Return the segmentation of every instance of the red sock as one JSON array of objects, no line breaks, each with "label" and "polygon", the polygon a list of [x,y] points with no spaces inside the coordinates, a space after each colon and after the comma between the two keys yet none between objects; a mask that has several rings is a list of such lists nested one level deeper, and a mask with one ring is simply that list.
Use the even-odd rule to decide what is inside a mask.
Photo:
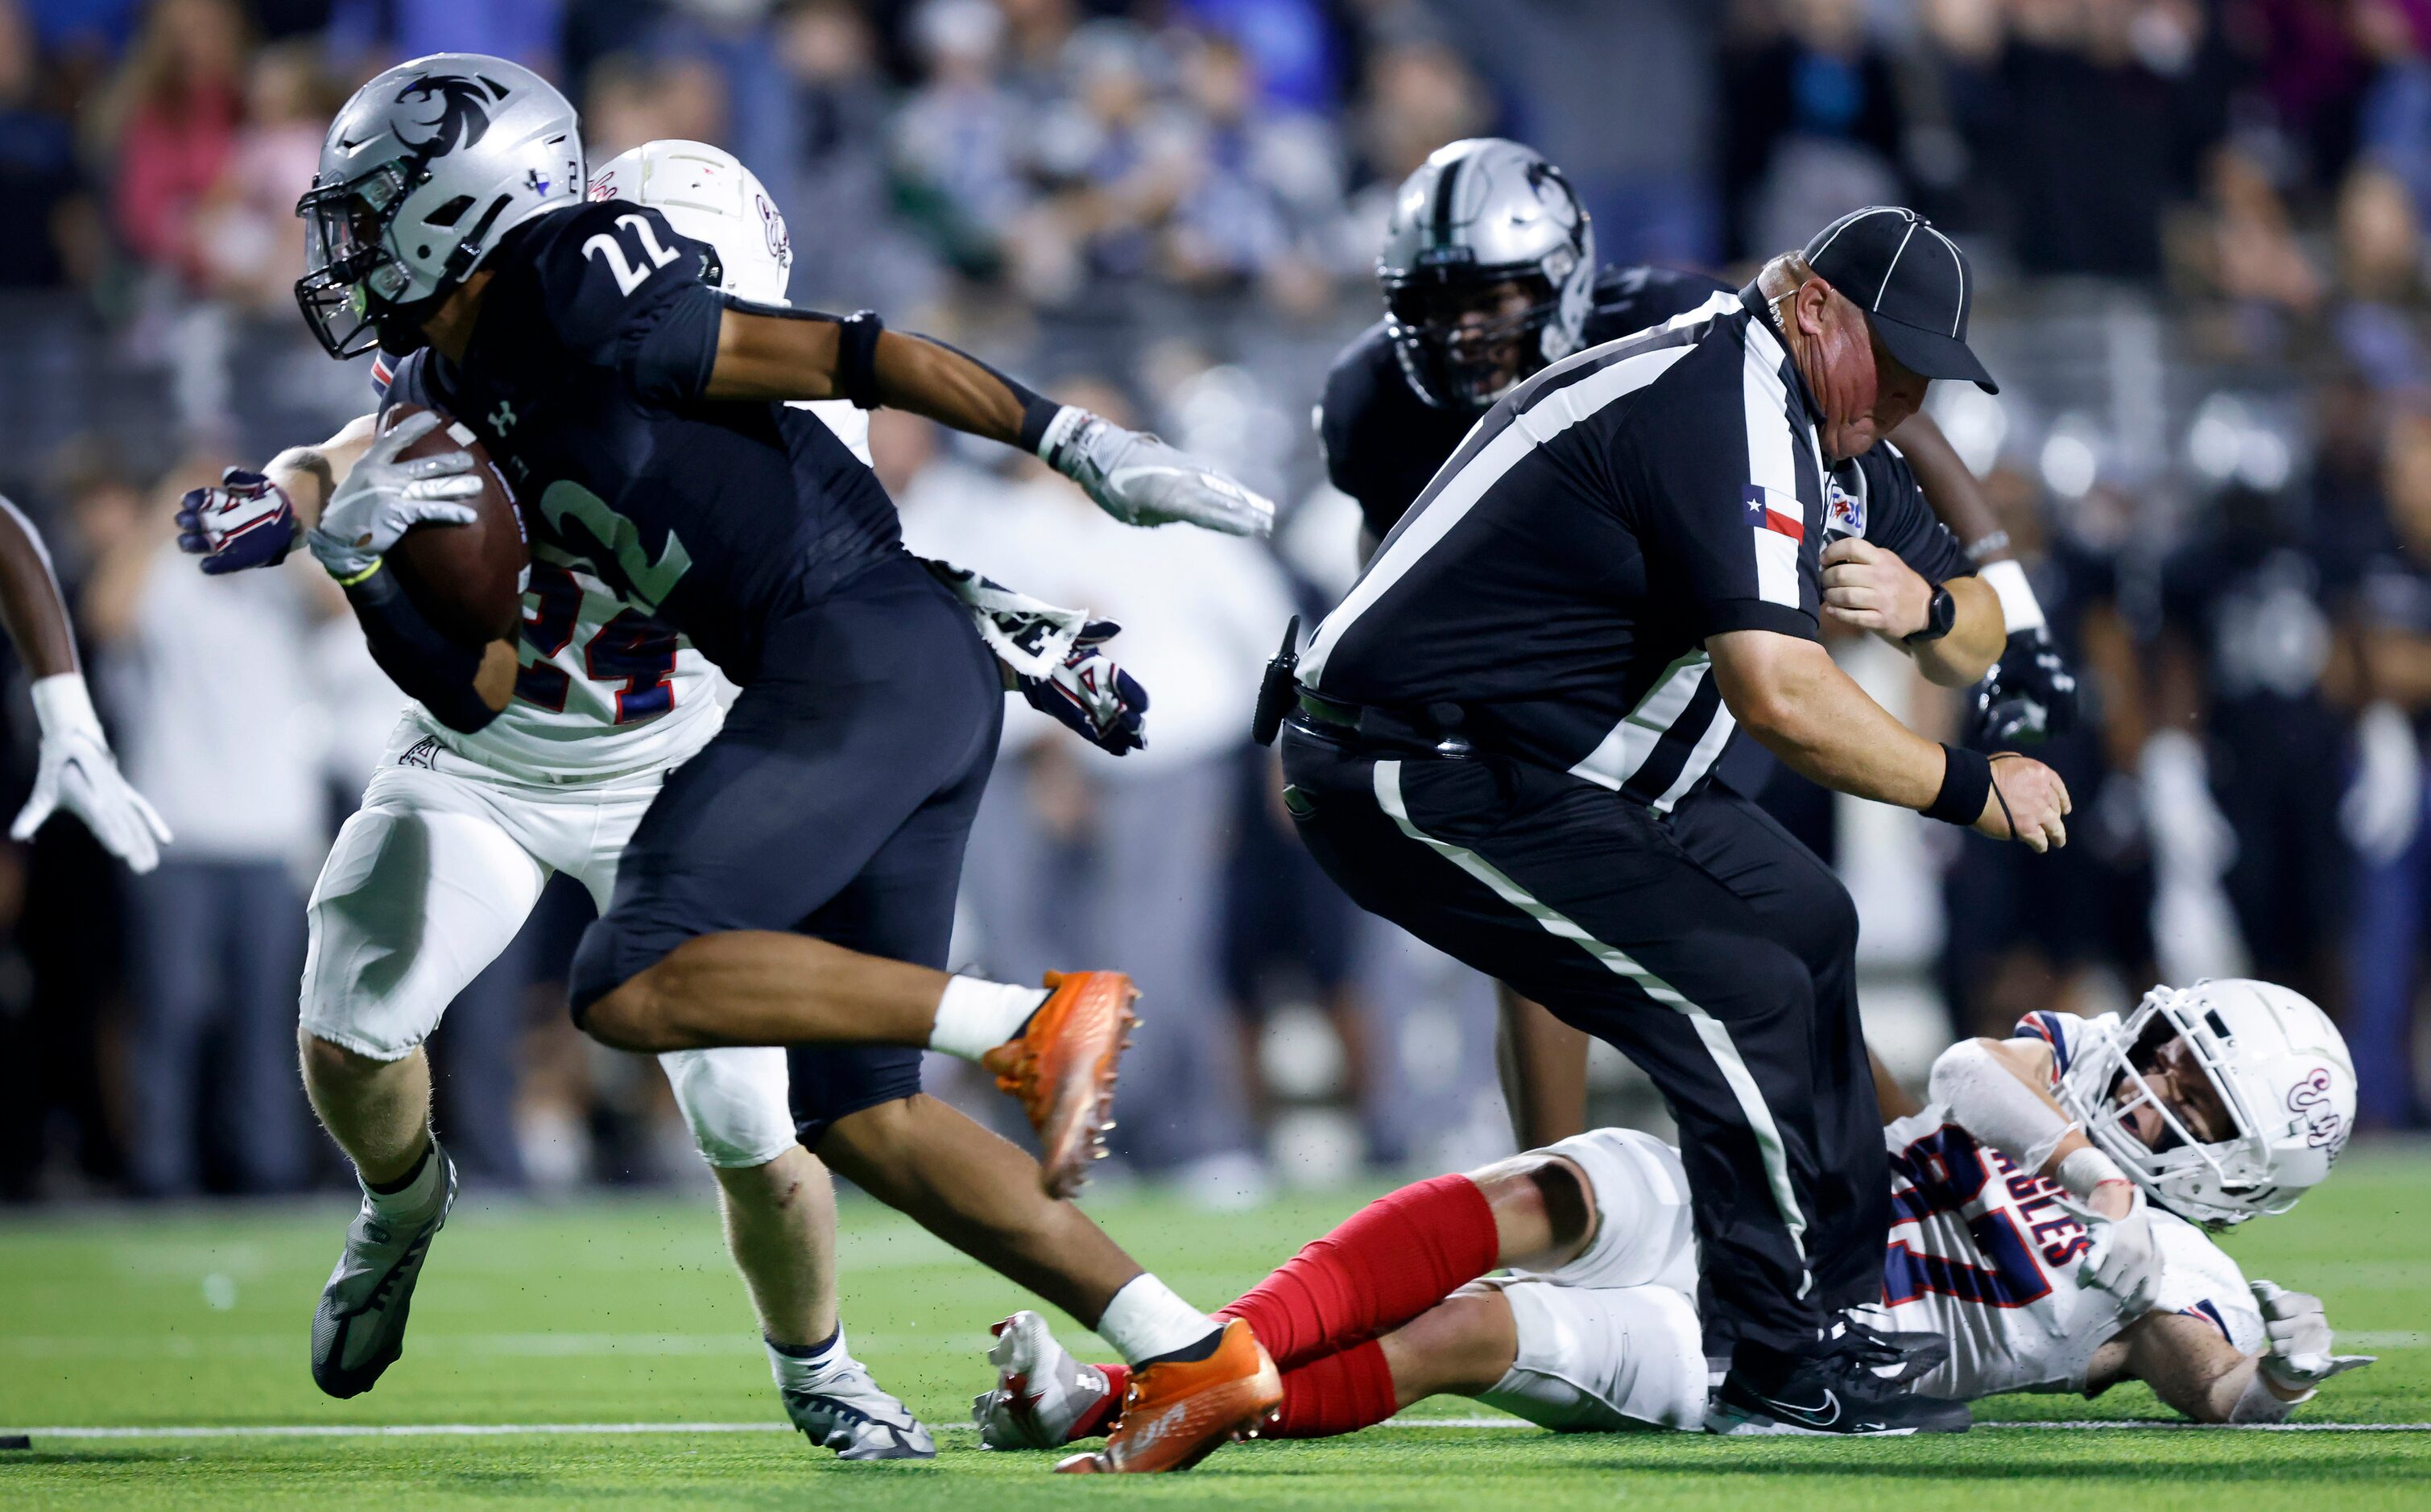
[{"label": "red sock", "polygon": [[1106,1377],[1108,1388],[1104,1398],[1076,1420],[1065,1441],[1069,1442],[1108,1433],[1118,1416],[1124,1398],[1130,1372],[1129,1366],[1116,1363],[1100,1363],[1094,1366]]},{"label": "red sock", "polygon": [[1283,1396],[1277,1421],[1260,1430],[1263,1436],[1283,1438],[1315,1438],[1350,1433],[1391,1418],[1396,1410],[1396,1390],[1380,1341],[1367,1340],[1340,1352],[1316,1359],[1283,1374]]},{"label": "red sock", "polygon": [[1411,1185],[1373,1201],[1325,1236],[1312,1242],[1258,1285],[1215,1316],[1246,1319],[1279,1368],[1287,1370],[1398,1327],[1497,1266],[1499,1244],[1492,1210],[1480,1188],[1464,1175],[1447,1175]]}]

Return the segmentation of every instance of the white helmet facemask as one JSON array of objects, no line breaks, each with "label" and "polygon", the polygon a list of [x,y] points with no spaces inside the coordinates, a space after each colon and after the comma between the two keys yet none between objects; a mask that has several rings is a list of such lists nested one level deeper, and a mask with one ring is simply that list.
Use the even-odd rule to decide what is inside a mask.
[{"label": "white helmet facemask", "polygon": [[[2232,980],[2152,989],[2112,1035],[2102,1036],[2082,1050],[2061,1079],[2058,1100],[2093,1143],[2110,1156],[2158,1204],[2193,1222],[2218,1229],[2285,1210],[2326,1176],[2353,1128],[2356,1079],[2343,1040],[2320,1009],[2299,994],[2269,983]],[[2206,1142],[2185,1120],[2181,1101],[2162,1095],[2154,1084],[2162,1052],[2173,1041],[2184,1042],[2178,1059],[2201,1068],[2230,1126]],[[2150,1144],[2137,1133],[2138,1117],[2149,1110],[2160,1133]]]}]

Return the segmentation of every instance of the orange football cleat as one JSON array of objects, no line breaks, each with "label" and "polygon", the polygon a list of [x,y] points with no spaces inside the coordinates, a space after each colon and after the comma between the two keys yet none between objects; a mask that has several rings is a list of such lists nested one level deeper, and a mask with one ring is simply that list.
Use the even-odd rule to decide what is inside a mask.
[{"label": "orange football cleat", "polygon": [[1070,1456],[1057,1465],[1057,1473],[1149,1473],[1187,1470],[1227,1442],[1252,1436],[1282,1402],[1281,1375],[1244,1319],[1228,1322],[1216,1351],[1202,1361],[1156,1363],[1132,1371],[1119,1420],[1104,1451]]},{"label": "orange football cleat", "polygon": [[1042,1185],[1048,1196],[1062,1200],[1077,1193],[1085,1182],[1089,1163],[1104,1154],[1102,1135],[1115,1126],[1109,1117],[1119,1055],[1137,1021],[1129,1005],[1140,996],[1127,975],[1110,970],[1046,975],[1050,996],[1032,1016],[1020,1036],[985,1053],[981,1064],[995,1075],[998,1088],[1019,1099],[1041,1143]]}]

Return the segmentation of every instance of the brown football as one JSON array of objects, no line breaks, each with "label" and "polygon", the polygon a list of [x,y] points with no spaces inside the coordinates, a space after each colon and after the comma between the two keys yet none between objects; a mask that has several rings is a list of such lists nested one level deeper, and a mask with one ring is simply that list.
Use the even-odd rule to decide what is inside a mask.
[{"label": "brown football", "polygon": [[[421,525],[408,531],[390,551],[386,562],[408,596],[440,632],[470,647],[514,638],[521,616],[521,586],[529,559],[528,543],[511,488],[469,428],[442,414],[442,425],[403,450],[408,460],[463,448],[474,455],[486,486],[475,501],[478,517],[469,525]],[[383,412],[379,424],[383,434],[422,408],[399,402]]]}]

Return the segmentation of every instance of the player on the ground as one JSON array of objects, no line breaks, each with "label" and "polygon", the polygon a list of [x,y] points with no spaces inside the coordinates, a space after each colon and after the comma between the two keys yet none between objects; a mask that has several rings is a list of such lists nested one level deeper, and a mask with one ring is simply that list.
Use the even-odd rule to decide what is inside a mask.
[{"label": "player on the ground", "polygon": [[[1530,147],[1501,138],[1474,138],[1442,146],[1398,190],[1376,269],[1388,311],[1335,357],[1315,418],[1331,481],[1361,505],[1364,546],[1370,551],[1395,526],[1474,424],[1506,391],[1551,362],[1685,314],[1730,286],[1700,274],[1649,266],[1600,266],[1589,215],[1558,168]],[[1913,451],[1932,506],[2001,598],[2008,643],[1977,695],[1986,731],[1999,744],[2064,731],[2075,716],[2075,680],[2052,647],[2041,611],[1989,506],[1930,417],[1919,415],[1901,427],[1896,439]],[[1586,1035],[1499,984],[1502,1083],[1521,1144],[1543,1145],[1584,1128]]]},{"label": "player on the ground", "polygon": [[[339,834],[313,897],[299,1034],[307,1086],[321,1118],[359,1166],[366,1202],[321,1309],[338,1322],[316,1336],[312,1369],[322,1388],[344,1398],[369,1389],[398,1352],[405,1317],[360,1305],[411,1245],[398,1300],[407,1302],[454,1186],[449,1158],[429,1134],[427,1041],[450,1001],[516,932],[553,871],[574,874],[604,909],[623,848],[668,769],[689,757],[723,722],[719,680],[672,629],[623,604],[579,560],[544,542],[534,550],[512,701],[480,731],[459,734],[418,705],[408,710],[357,814]],[[789,1416],[813,1439],[855,1459],[933,1453],[930,1434],[853,1359],[841,1333],[826,1217],[832,1201],[827,1170],[802,1146],[788,1104],[786,1054],[774,1047],[674,1050],[661,1057],[679,1106],[719,1183],[729,1244],[758,1307],[769,1359]],[[718,288],[764,303],[782,304],[791,254],[785,224],[754,175],[720,148],[665,141],[628,152],[593,177],[592,195],[650,205],[714,254],[701,275]],[[206,556],[207,573],[260,564],[281,556],[373,445],[368,416],[323,445],[285,452],[261,474],[238,473],[184,501],[182,545]],[[1077,649],[1055,661],[1056,677],[1089,672],[1093,685],[1137,689],[1110,661]],[[813,410],[865,462],[866,419],[847,403],[822,403]],[[428,1190],[385,1190],[429,1139]],[[1136,708],[1129,720],[1081,731],[1117,750],[1136,738]],[[1031,647],[1051,654],[1077,633],[1060,622]],[[1060,695],[1041,706],[1072,714],[1078,701]],[[385,388],[389,361],[375,362],[375,387]]]},{"label": "player on the ground", "polygon": [[[1048,992],[950,978],[942,970],[964,842],[1001,723],[1001,671],[959,598],[901,548],[891,500],[825,428],[786,402],[843,396],[864,408],[886,402],[1038,454],[1126,520],[1264,530],[1270,507],[1155,441],[1045,399],[953,349],[852,320],[750,305],[701,286],[689,242],[646,206],[581,202],[579,127],[570,105],[539,76],[495,58],[446,54],[394,68],[360,89],[332,125],[305,215],[313,264],[297,289],[310,324],[333,355],[418,347],[396,370],[390,398],[440,408],[473,431],[531,506],[535,534],[583,559],[620,596],[659,614],[742,687],[722,730],[666,781],[628,844],[610,905],[577,951],[573,998],[578,1023],[607,1043],[654,1051],[733,1044],[791,1044],[793,1109],[827,1163],[1098,1328],[1140,1369],[1136,1431],[1110,1447],[1116,1468],[1153,1470],[1187,1464],[1273,1402],[1275,1372],[1246,1324],[1214,1322],[1147,1274],[1060,1197],[1076,1187],[1094,1151],[1132,993],[1113,972],[1050,980]],[[412,478],[373,483],[368,505],[310,537],[316,552],[386,630],[394,676],[440,715],[477,729],[495,710],[472,652],[442,647],[377,560],[422,506]],[[1045,1168],[917,1091],[923,1047],[981,1060],[1025,1105],[1045,1144]]]},{"label": "player on the ground", "polygon": [[62,809],[79,817],[101,844],[138,873],[148,873],[158,865],[159,846],[172,840],[171,832],[151,805],[121,775],[79,667],[72,621],[40,532],[11,501],[0,496],[0,626],[25,664],[41,737],[34,788],[8,830],[11,840],[28,841],[55,811]]},{"label": "player on the ground", "polygon": [[[2014,1391],[2101,1391],[2138,1379],[2185,1416],[2205,1422],[2281,1422],[2323,1382],[2372,1358],[2337,1353],[2320,1300],[2246,1277],[2203,1231],[2285,1210],[2326,1176],[2351,1128],[2355,1080],[2344,1044],[2324,1015],[2298,994],[2264,982],[2224,981],[2154,991],[2127,1017],[2031,1014],[2013,1039],[1962,1041],[1936,1063],[1929,1107],[1885,1128],[1895,1174],[1881,1315],[1886,1325],[1944,1333],[1954,1348],[1917,1389],[1958,1401]],[[1713,1403],[1697,1311],[1697,1261],[1678,1152],[1647,1134],[1609,1129],[1382,1198],[1223,1311],[1249,1319],[1284,1369],[1284,1401],[1264,1436],[1323,1436],[1368,1426],[1435,1392],[1466,1395],[1562,1432],[1707,1428],[1732,1434],[1816,1432],[1786,1418],[1751,1419]],[[1081,1365],[1059,1348],[1037,1314],[1019,1313],[998,1329],[998,1386],[974,1402],[983,1441],[993,1448],[1048,1447],[1103,1431],[1123,1382],[1120,1367]],[[1819,1421],[1840,1410],[1828,1399],[1813,1405]]]}]

